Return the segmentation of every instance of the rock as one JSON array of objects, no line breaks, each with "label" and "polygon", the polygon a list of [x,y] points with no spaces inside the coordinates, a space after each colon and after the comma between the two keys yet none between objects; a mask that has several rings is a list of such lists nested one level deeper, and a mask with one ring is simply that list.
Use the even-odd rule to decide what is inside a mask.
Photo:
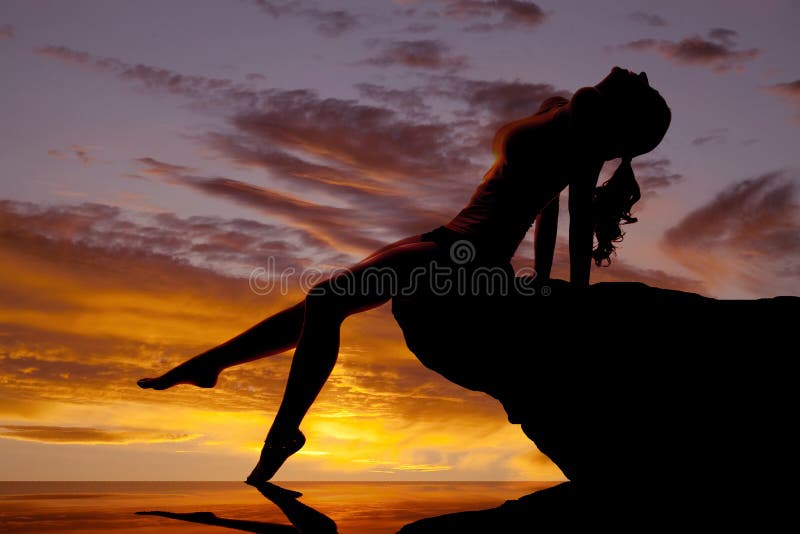
[{"label": "rock", "polygon": [[[410,349],[424,365],[468,389],[485,392],[502,402],[512,423],[520,424],[526,435],[559,466],[575,487],[600,500],[610,497],[637,504],[638,510],[675,519],[693,513],[718,527],[718,515],[748,509],[754,518],[788,496],[779,489],[782,480],[796,481],[794,426],[797,416],[795,359],[797,355],[800,297],[787,297],[753,300],[717,300],[690,293],[660,289],[637,283],[598,283],[585,290],[574,290],[564,281],[548,281],[549,295],[538,286],[535,295],[510,294],[462,297],[421,294],[395,298],[391,307]],[[708,503],[721,499],[720,509]]]}]

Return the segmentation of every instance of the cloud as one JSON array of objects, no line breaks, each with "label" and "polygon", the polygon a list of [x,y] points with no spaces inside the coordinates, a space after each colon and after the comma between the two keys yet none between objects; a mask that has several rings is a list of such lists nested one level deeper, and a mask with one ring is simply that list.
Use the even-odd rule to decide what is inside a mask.
[{"label": "cloud", "polygon": [[316,31],[328,37],[337,37],[342,34],[362,26],[361,19],[358,15],[343,9],[328,10],[308,5],[303,1],[278,2],[265,0],[253,0],[258,7],[275,18],[283,16],[293,16],[302,17],[315,24]]},{"label": "cloud", "polygon": [[660,157],[656,158],[650,157],[648,158],[638,158],[634,160],[632,166],[634,170],[636,178],[644,195],[653,194],[658,190],[666,188],[682,180],[684,175],[670,171],[671,159],[664,157]]},{"label": "cloud", "polygon": [[5,40],[12,40],[15,36],[15,30],[14,26],[8,24],[0,26],[0,41]]},{"label": "cloud", "polygon": [[236,103],[256,105],[260,95],[250,86],[233,82],[229,79],[180,74],[170,70],[141,64],[132,65],[113,58],[102,58],[66,47],[49,45],[33,49],[37,55],[57,60],[69,64],[104,72],[111,72],[123,81],[135,82],[145,89],[153,91],[162,91],[203,101],[207,105]]},{"label": "cloud", "polygon": [[166,177],[173,176],[184,173],[190,173],[195,171],[193,168],[185,166],[171,164],[154,159],[156,158],[146,157],[136,159],[140,163],[144,164],[146,167],[139,171],[143,175],[157,177]]},{"label": "cloud", "polygon": [[795,118],[800,123],[800,79],[792,81],[774,84],[764,88],[766,91],[781,98],[790,103],[799,111]]},{"label": "cloud", "polygon": [[438,223],[442,217],[440,212],[422,207],[393,185],[374,180],[355,169],[315,163],[300,158],[288,151],[272,148],[266,143],[260,143],[244,136],[213,133],[204,137],[208,146],[241,165],[263,169],[268,172],[271,179],[294,191],[305,193],[312,191],[329,195],[353,207],[346,212],[353,229],[380,228],[395,224],[397,230],[413,234]]},{"label": "cloud", "polygon": [[[449,70],[458,70],[468,66],[468,60],[466,56],[456,56],[450,54],[450,47],[439,40],[414,40],[412,41],[394,41],[383,43],[378,54],[365,60],[363,63],[382,67],[395,66],[403,66],[418,69]],[[374,40],[369,40],[370,47],[379,44]]]},{"label": "cloud", "polygon": [[646,38],[634,41],[616,47],[621,50],[642,51],[656,51],[669,60],[684,65],[710,67],[713,71],[721,73],[733,70],[740,71],[744,69],[744,64],[755,59],[760,56],[761,52],[758,48],[742,49],[736,49],[737,31],[723,28],[716,28],[709,31],[707,39],[697,35],[677,41],[661,40]]},{"label": "cloud", "polygon": [[[183,446],[215,458],[237,454],[245,465],[257,456],[259,438],[279,403],[291,359],[284,356],[226,370],[214,391],[181,386],[167,393],[143,392],[134,385],[137,378],[159,372],[226,339],[296,300],[300,294],[256,296],[244,280],[180,260],[187,240],[243,252],[253,246],[250,238],[272,239],[291,247],[291,238],[273,235],[273,228],[255,221],[209,217],[180,218],[173,214],[136,214],[110,205],[48,206],[11,202],[0,211],[0,298],[6,305],[0,312],[0,399],[11,397],[25,406],[2,405],[13,418],[3,422],[2,437],[53,443],[151,443],[203,436]],[[481,394],[464,390],[423,367],[405,347],[387,306],[352,318],[343,325],[340,358],[334,373],[304,423],[310,450],[329,453],[325,455],[298,455],[285,471],[313,476],[369,476],[370,466],[381,465],[399,474],[450,466],[452,476],[474,479],[487,476],[528,480],[558,472],[551,465],[530,459],[535,450],[516,427],[509,426],[497,402]],[[154,252],[144,238],[158,241],[162,250],[175,250],[174,255]]]},{"label": "cloud", "polygon": [[304,11],[304,15],[312,19],[317,23],[316,28],[320,33],[329,37],[336,37],[361,26],[360,18],[346,10],[326,10],[310,8]]},{"label": "cloud", "polygon": [[[649,269],[637,267],[624,259],[624,252],[625,242],[623,241],[618,250],[619,256],[614,256],[610,265],[599,267],[593,264],[591,274],[591,283],[606,282],[640,282],[655,287],[701,294],[707,293],[707,288],[702,280],[670,273],[659,269]],[[569,249],[567,239],[558,238],[555,249],[552,276],[565,280],[569,280]],[[533,257],[527,259],[526,264],[530,265]]]},{"label": "cloud", "polygon": [[[102,160],[94,158],[90,153],[94,147],[78,144],[72,144],[69,148],[69,150],[77,161],[86,166]],[[55,149],[51,149],[47,151],[48,156],[68,161],[69,157],[63,150]]]},{"label": "cloud", "polygon": [[405,27],[405,31],[411,33],[428,33],[436,29],[436,25],[432,24],[420,23],[412,23]]},{"label": "cloud", "polygon": [[211,178],[188,176],[177,177],[176,182],[194,188],[210,195],[224,197],[242,205],[254,208],[266,215],[272,216],[302,228],[331,244],[335,249],[353,252],[354,247],[358,250],[374,250],[384,244],[379,240],[362,235],[358,228],[353,228],[350,209],[327,206],[311,202],[273,190],[229,178]]},{"label": "cloud", "polygon": [[284,149],[301,150],[310,156],[326,159],[331,165],[344,166],[377,180],[393,184],[400,178],[406,185],[440,182],[474,168],[460,150],[456,132],[448,123],[429,121],[413,121],[403,118],[394,110],[332,98],[321,98],[310,92],[287,92],[273,94],[259,109],[251,109],[234,116],[231,121],[237,132],[256,144],[278,146]]},{"label": "cloud", "polygon": [[629,14],[628,18],[633,21],[652,27],[663,27],[667,26],[667,21],[661,15],[640,11],[636,11]]},{"label": "cloud", "polygon": [[361,83],[354,85],[361,97],[370,100],[385,103],[402,112],[409,115],[423,116],[430,110],[430,106],[425,103],[425,93],[419,88],[404,90],[395,88],[391,88],[371,83]]},{"label": "cloud", "polygon": [[199,434],[164,433],[163,431],[134,429],[104,429],[89,427],[76,427],[33,425],[0,425],[0,438],[51,443],[112,444],[145,443],[179,442],[192,440],[200,436]]},{"label": "cloud", "polygon": [[767,87],[767,89],[775,94],[789,99],[793,101],[800,100],[800,79],[791,82],[779,83]]},{"label": "cloud", "polygon": [[458,129],[469,132],[467,137],[473,140],[479,138],[483,144],[482,148],[489,148],[488,142],[500,125],[536,113],[543,101],[554,96],[569,98],[571,93],[565,90],[557,89],[551,84],[529,82],[518,79],[512,80],[485,80],[471,79],[451,74],[435,74],[424,76],[425,84],[405,89],[390,88],[375,84],[358,84],[356,87],[364,98],[381,102],[391,106],[399,111],[423,115],[429,101],[435,99],[445,99],[449,104],[458,103],[466,106],[455,110],[459,118]]},{"label": "cloud", "polygon": [[[185,96],[200,106],[212,110],[222,110],[228,117],[229,130],[195,136],[199,140],[240,163],[261,166],[285,181],[300,176],[307,185],[313,182],[327,194],[335,194],[334,189],[357,204],[350,208],[352,230],[340,239],[356,238],[349,246],[350,252],[367,244],[382,243],[424,231],[443,223],[448,209],[455,207],[453,189],[462,190],[464,200],[474,183],[466,182],[465,176],[479,176],[481,171],[461,145],[461,132],[448,123],[409,117],[387,108],[362,104],[356,101],[321,97],[314,91],[302,90],[258,89],[226,80],[184,75],[145,65],[130,65],[114,59],[96,57],[61,47],[47,47],[39,52],[59,60],[111,73],[126,81],[154,90]],[[246,197],[252,199],[256,190],[228,181],[181,180],[173,183],[193,186],[196,190],[242,202]],[[145,172],[151,175],[164,175],[176,170],[185,175],[187,169],[167,169],[157,166],[147,166]],[[369,224],[357,232],[354,226],[360,222]],[[298,201],[312,191],[298,193]],[[440,200],[443,191],[449,194],[445,201]],[[377,237],[365,239],[366,231]],[[442,202],[448,202],[448,208],[442,211]]]},{"label": "cloud", "polygon": [[700,136],[695,138],[691,141],[691,145],[699,147],[712,143],[720,144],[726,142],[726,135],[725,137],[726,129],[724,128],[717,128],[712,130],[706,135]]},{"label": "cloud", "polygon": [[734,30],[725,28],[714,28],[709,30],[708,34],[711,39],[721,43],[729,47],[735,46],[738,36],[738,32]]},{"label": "cloud", "polygon": [[709,143],[713,141],[720,142],[725,139],[722,135],[718,134],[712,134],[710,135],[697,137],[692,140],[691,143],[694,146],[702,146]]},{"label": "cloud", "polygon": [[281,265],[299,268],[318,262],[342,261],[343,257],[327,248],[324,243],[304,232],[286,227],[266,224],[251,220],[204,216],[180,217],[168,212],[149,214],[133,214],[113,206],[88,203],[77,205],[42,207],[35,204],[2,200],[0,204],[0,217],[7,232],[33,236],[55,242],[64,241],[80,246],[111,248],[119,253],[169,258],[175,261],[213,270],[228,276],[246,276],[271,256],[278,258]]},{"label": "cloud", "polygon": [[792,268],[800,263],[800,183],[783,171],[773,171],[729,186],[708,203],[691,212],[663,235],[662,246],[669,255],[702,278],[711,286],[717,286],[735,280],[754,294],[761,295],[790,291],[796,295],[800,289],[799,273]]},{"label": "cloud", "polygon": [[[222,177],[207,177],[175,172],[161,175],[167,183],[189,187],[209,195],[223,198],[253,209],[264,215],[282,222],[291,228],[301,231],[315,242],[324,244],[326,249],[350,255],[350,264],[358,258],[386,244],[384,240],[369,236],[369,230],[386,224],[385,219],[413,234],[430,227],[439,219],[439,215],[414,206],[399,195],[331,183],[321,180],[324,171],[303,167],[303,161],[293,166],[293,157],[285,153],[248,153],[245,148],[228,145],[225,137],[218,137],[216,146],[232,155],[238,150],[237,158],[245,162],[249,156],[251,163],[279,172],[283,169],[287,173],[283,178],[292,181],[295,186],[303,182],[323,190],[327,188],[340,194],[344,198],[359,201],[359,207],[350,208],[330,206],[306,200],[300,197],[241,181]],[[147,162],[153,158],[142,158],[138,160],[146,165],[141,174],[161,173],[162,167],[184,168],[156,161],[155,171],[151,171]],[[316,172],[316,178],[303,178],[303,173],[310,170]]]},{"label": "cloud", "polygon": [[91,162],[89,155],[89,148],[81,145],[72,145],[71,147],[75,155],[82,164],[87,165]]},{"label": "cloud", "polygon": [[[423,181],[433,177],[441,178],[463,170],[474,170],[468,161],[453,146],[458,144],[450,125],[442,122],[406,120],[390,109],[364,105],[352,100],[320,97],[315,91],[270,89],[258,90],[224,79],[182,75],[172,71],[144,65],[133,66],[112,58],[98,58],[62,47],[43,47],[37,53],[63,61],[85,65],[114,74],[124,80],[139,83],[147,88],[187,96],[210,108],[225,103],[225,110],[230,113],[230,123],[238,132],[251,140],[303,151],[316,158],[321,157],[362,170],[369,170],[373,177],[398,174],[407,179]],[[396,150],[401,145],[405,150]]]},{"label": "cloud", "polygon": [[456,19],[472,21],[465,29],[469,31],[490,31],[499,29],[522,28],[536,28],[545,22],[549,15],[534,2],[515,0],[450,0],[445,7],[445,14]]},{"label": "cloud", "polygon": [[545,99],[555,96],[570,97],[570,92],[563,90],[559,90],[547,83],[532,83],[519,80],[480,80],[468,79],[451,76],[447,78],[441,78],[439,82],[444,88],[439,90],[446,93],[448,97],[460,99],[469,105],[467,115],[482,114],[490,114],[493,125],[519,119],[535,113]]}]

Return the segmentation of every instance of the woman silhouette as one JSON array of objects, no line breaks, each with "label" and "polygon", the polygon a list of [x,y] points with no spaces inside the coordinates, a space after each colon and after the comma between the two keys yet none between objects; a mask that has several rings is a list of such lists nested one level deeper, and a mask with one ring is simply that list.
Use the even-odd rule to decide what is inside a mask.
[{"label": "woman silhouette", "polygon": [[[570,283],[588,287],[591,262],[610,261],[615,243],[622,238],[620,224],[635,222],[629,211],[641,195],[631,168],[631,158],[649,152],[659,144],[670,124],[671,112],[660,94],[649,86],[647,76],[616,67],[596,86],[580,88],[569,100],[558,96],[546,100],[535,115],[508,124],[498,131],[492,143],[496,159],[466,207],[451,222],[428,233],[403,239],[380,249],[349,269],[345,275],[356,282],[371,268],[391,269],[402,276],[447,254],[455,241],[471,241],[482,264],[506,265],[535,220],[535,268],[540,278],[549,278],[556,236],[559,192],[569,186],[569,231]],[[299,450],[306,442],[299,425],[332,371],[338,355],[340,326],[345,317],[386,303],[393,295],[379,287],[347,294],[335,290],[339,274],[316,285],[303,301],[270,317],[236,337],[177,366],[159,377],[138,380],[139,387],[163,390],[180,383],[213,388],[222,369],[296,348],[283,398],[256,465],[246,482],[256,486],[270,479],[290,455]],[[597,188],[598,175],[605,161],[622,157],[622,162],[608,182]]]}]

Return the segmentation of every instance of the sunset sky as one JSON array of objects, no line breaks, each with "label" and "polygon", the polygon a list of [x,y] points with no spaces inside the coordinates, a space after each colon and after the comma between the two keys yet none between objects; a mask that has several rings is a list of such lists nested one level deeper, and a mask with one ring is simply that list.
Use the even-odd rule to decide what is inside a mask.
[{"label": "sunset sky", "polygon": [[[676,2],[672,1],[476,0],[383,1],[141,0],[137,2],[2,0],[0,12],[0,480],[242,480],[250,471],[280,400],[291,353],[228,370],[213,391],[183,386],[164,392],[139,390],[136,383],[226,339],[303,296],[296,273],[286,292],[253,293],[247,280],[253,270],[274,265],[275,273],[344,267],[386,243],[445,224],[464,204],[492,161],[489,141],[500,124],[535,112],[543,99],[597,83],[614,65],[645,72],[672,108],[672,126],[657,151],[633,160],[644,195],[613,264],[593,272],[593,280],[630,280],[727,299],[800,295],[800,70],[797,62],[800,3],[789,0]],[[407,349],[387,306],[346,320],[338,366],[302,427],[309,442],[277,475],[281,480],[551,480],[562,476],[489,397],[457,387],[421,365]],[[531,239],[522,243],[514,265],[532,264]],[[567,273],[562,238],[554,274]]]}]

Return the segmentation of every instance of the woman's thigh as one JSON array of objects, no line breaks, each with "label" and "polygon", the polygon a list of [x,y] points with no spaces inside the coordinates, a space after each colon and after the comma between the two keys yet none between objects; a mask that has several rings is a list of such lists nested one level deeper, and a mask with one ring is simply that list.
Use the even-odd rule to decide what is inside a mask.
[{"label": "woman's thigh", "polygon": [[371,253],[366,257],[359,262],[359,264],[365,262],[390,250],[390,249],[409,244],[418,243],[422,241],[422,234],[404,238],[400,240],[391,243],[382,247]]},{"label": "woman's thigh", "polygon": [[306,303],[315,301],[327,309],[336,313],[342,317],[377,306],[386,302],[402,288],[415,268],[424,268],[441,255],[441,248],[438,243],[409,238],[388,246],[349,268],[337,272],[328,279],[316,285],[309,292]]}]

